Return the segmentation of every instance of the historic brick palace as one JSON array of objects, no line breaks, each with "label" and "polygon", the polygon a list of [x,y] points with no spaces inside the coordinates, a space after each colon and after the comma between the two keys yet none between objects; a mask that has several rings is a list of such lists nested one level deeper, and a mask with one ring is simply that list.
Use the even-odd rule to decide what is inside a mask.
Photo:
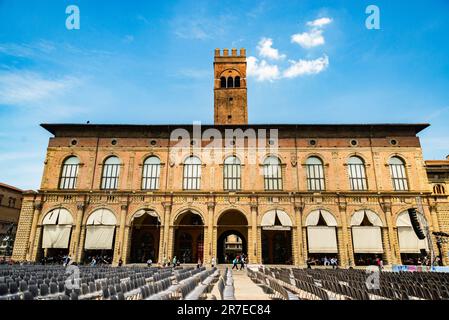
[{"label": "historic brick palace", "polygon": [[[94,255],[111,256],[115,265],[121,259],[126,263],[141,263],[151,259],[155,262],[176,257],[185,263],[210,262],[213,256],[221,263],[240,250],[248,255],[250,263],[305,265],[307,260],[337,259],[341,266],[366,265],[381,256],[386,264],[416,263],[425,251],[440,255],[448,265],[448,244],[439,246],[432,232],[449,232],[449,208],[446,190],[449,168],[449,161],[424,162],[418,135],[428,124],[371,124],[319,125],[294,124],[276,125],[249,125],[248,121],[245,50],[217,50],[214,63],[214,125],[136,125],[42,124],[51,133],[40,191],[25,193],[13,255],[14,260],[37,261],[44,257],[67,254],[77,261],[84,262]],[[425,240],[419,240],[414,232],[407,212],[408,208],[418,208],[420,221],[428,232]]]}]

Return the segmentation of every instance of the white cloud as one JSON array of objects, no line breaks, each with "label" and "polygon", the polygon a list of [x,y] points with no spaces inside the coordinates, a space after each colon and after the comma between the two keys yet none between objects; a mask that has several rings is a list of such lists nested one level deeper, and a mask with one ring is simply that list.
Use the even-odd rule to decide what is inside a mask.
[{"label": "white cloud", "polygon": [[329,62],[328,56],[324,54],[324,56],[314,60],[303,60],[301,59],[297,61],[290,61],[292,65],[283,72],[283,77],[288,78],[294,78],[299,76],[306,75],[317,74],[327,69]]},{"label": "white cloud", "polygon": [[322,17],[324,18],[319,18],[315,20],[307,22],[307,26],[320,28],[331,23],[333,21],[332,19],[327,17]]},{"label": "white cloud", "polygon": [[323,27],[329,24],[333,21],[332,19],[327,17],[323,17],[312,21],[307,22],[307,26],[311,27],[310,31],[301,33],[294,34],[291,38],[291,42],[299,44],[302,47],[307,49],[326,44],[325,43],[325,39],[323,35]]},{"label": "white cloud", "polygon": [[279,78],[280,74],[279,69],[277,65],[271,65],[264,60],[259,61],[256,57],[251,56],[247,58],[247,72],[248,76],[252,76],[256,78],[257,81],[272,81]]},{"label": "white cloud", "polygon": [[258,44],[257,48],[259,51],[259,55],[262,57],[269,58],[274,60],[278,60],[283,59],[287,56],[284,54],[279,54],[279,50],[272,47],[273,43],[272,39],[268,38],[262,38]]},{"label": "white cloud", "polygon": [[58,79],[47,79],[36,73],[28,71],[9,71],[7,72],[0,73],[0,104],[11,105],[22,105],[34,104],[43,100],[48,99],[63,92],[68,89],[74,87],[79,84],[79,80],[71,77],[66,77]]},{"label": "white cloud", "polygon": [[322,30],[314,29],[309,32],[300,33],[292,35],[291,40],[291,42],[299,44],[301,47],[309,49],[310,48],[322,45],[326,42],[322,34]]}]

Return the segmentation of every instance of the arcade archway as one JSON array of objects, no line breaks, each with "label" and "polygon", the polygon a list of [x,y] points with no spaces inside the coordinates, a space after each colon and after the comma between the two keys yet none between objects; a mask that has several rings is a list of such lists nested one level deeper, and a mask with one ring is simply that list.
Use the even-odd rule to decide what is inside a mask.
[{"label": "arcade archway", "polygon": [[233,260],[235,256],[243,254],[248,255],[247,248],[248,226],[248,222],[244,214],[236,210],[229,210],[222,214],[218,220],[217,229],[217,259],[218,263],[228,263]]},{"label": "arcade archway", "polygon": [[[200,260],[203,261],[204,249],[204,223],[201,216],[197,213],[192,211],[185,211],[175,222],[175,229],[174,234],[175,238],[174,245],[174,254],[181,263],[196,263]],[[166,257],[171,259],[174,257]]]},{"label": "arcade archway", "polygon": [[135,214],[132,222],[131,247],[131,252],[130,263],[145,263],[150,259],[154,262],[158,262],[160,235],[160,227],[161,225],[159,217],[156,212],[149,210],[140,210]]}]

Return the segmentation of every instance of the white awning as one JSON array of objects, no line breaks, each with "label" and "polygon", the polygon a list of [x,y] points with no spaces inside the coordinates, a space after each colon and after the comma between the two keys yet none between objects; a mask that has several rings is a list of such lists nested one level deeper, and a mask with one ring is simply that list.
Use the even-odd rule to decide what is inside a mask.
[{"label": "white awning", "polygon": [[337,222],[334,216],[329,212],[325,210],[315,210],[310,213],[307,217],[305,226],[315,226],[318,224],[320,216],[321,215],[325,221],[328,227],[335,227],[337,226]]},{"label": "white awning", "polygon": [[352,229],[353,245],[355,253],[384,253],[382,242],[381,227],[365,226],[353,226]]},{"label": "white awning", "polygon": [[403,253],[420,253],[420,249],[424,249],[428,250],[428,245],[427,238],[423,239],[424,240],[419,240],[414,231],[412,227],[407,227],[401,226],[396,229],[398,229],[398,233],[400,252]]},{"label": "white awning", "polygon": [[67,210],[63,208],[59,208],[51,211],[45,216],[43,222],[42,248],[47,249],[52,248],[63,249],[67,249],[69,246],[69,242],[73,221],[71,213]]},{"label": "white awning", "polygon": [[48,213],[47,214],[44,219],[42,224],[45,225],[72,225],[73,223],[73,219],[71,213],[66,209],[62,208],[58,208],[53,210]]},{"label": "white awning", "polygon": [[283,228],[284,226],[284,231],[286,228],[290,229],[293,225],[291,220],[287,213],[281,210],[272,210],[265,213],[265,214],[262,219],[261,226],[266,228],[269,227],[274,227],[275,225],[276,217],[277,217]]},{"label": "white awning", "polygon": [[115,228],[115,226],[110,226],[94,225],[96,226],[91,225],[86,227],[86,231],[85,250],[109,250],[113,248],[113,243]]},{"label": "white awning", "polygon": [[108,250],[112,249],[113,245],[113,241],[115,229],[117,222],[115,215],[109,210],[104,208],[95,211],[91,214],[87,221],[86,231],[85,250]]},{"label": "white awning", "polygon": [[336,234],[336,227],[308,226],[307,228],[308,248],[308,253],[338,253],[338,250]]},{"label": "white awning", "polygon": [[134,214],[133,219],[139,218],[146,214],[147,214],[158,219],[159,223],[160,222],[160,218],[158,214],[153,210],[147,209],[143,209],[139,210]]},{"label": "white awning", "polygon": [[[396,226],[399,227],[412,227],[412,225],[408,211],[404,211],[398,215],[396,222]],[[417,212],[417,216],[419,221],[423,227],[426,227],[427,226],[427,222],[423,214],[421,213]]]},{"label": "white awning", "polygon": [[115,215],[110,210],[106,209],[102,208],[104,209],[99,209],[93,212],[89,217],[86,224],[89,225],[112,225],[116,226],[117,222]]},{"label": "white awning", "polygon": [[72,225],[52,225],[48,224],[44,225],[43,232],[42,244],[42,248],[47,249],[52,248],[63,249],[67,249],[69,245],[69,241],[71,233]]},{"label": "white awning", "polygon": [[365,216],[366,215],[368,219],[374,226],[381,227],[383,226],[382,220],[380,218],[374,211],[368,210],[360,210],[356,212],[352,215],[351,222],[351,226],[359,226],[362,222]]}]

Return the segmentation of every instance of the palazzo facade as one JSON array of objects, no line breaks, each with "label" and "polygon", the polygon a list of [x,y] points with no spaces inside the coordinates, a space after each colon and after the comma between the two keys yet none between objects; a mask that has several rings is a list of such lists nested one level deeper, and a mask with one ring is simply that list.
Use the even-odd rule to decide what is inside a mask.
[{"label": "palazzo facade", "polygon": [[[447,196],[436,197],[428,177],[418,135],[428,124],[282,125],[249,125],[246,92],[246,63],[245,50],[216,50],[214,63],[215,125],[140,125],[42,124],[52,135],[48,147],[41,187],[37,192],[28,192],[24,196],[13,255],[14,260],[38,261],[45,256],[69,254],[75,261],[82,262],[97,254],[111,256],[115,265],[121,258],[125,263],[160,262],[175,257],[185,263],[195,263],[200,260],[208,265],[214,256],[218,262],[224,262],[229,252],[228,238],[239,239],[239,250],[247,255],[250,263],[305,265],[308,259],[337,258],[340,266],[364,265],[380,256],[386,264],[411,263],[426,251],[438,253],[439,249],[432,233],[448,230],[447,211],[437,205],[447,200]],[[414,233],[407,210],[411,208],[418,208],[420,221],[428,232],[425,240],[419,240]],[[448,253],[448,245],[443,243],[442,251]],[[441,254],[445,263],[449,263],[447,254]]]}]

